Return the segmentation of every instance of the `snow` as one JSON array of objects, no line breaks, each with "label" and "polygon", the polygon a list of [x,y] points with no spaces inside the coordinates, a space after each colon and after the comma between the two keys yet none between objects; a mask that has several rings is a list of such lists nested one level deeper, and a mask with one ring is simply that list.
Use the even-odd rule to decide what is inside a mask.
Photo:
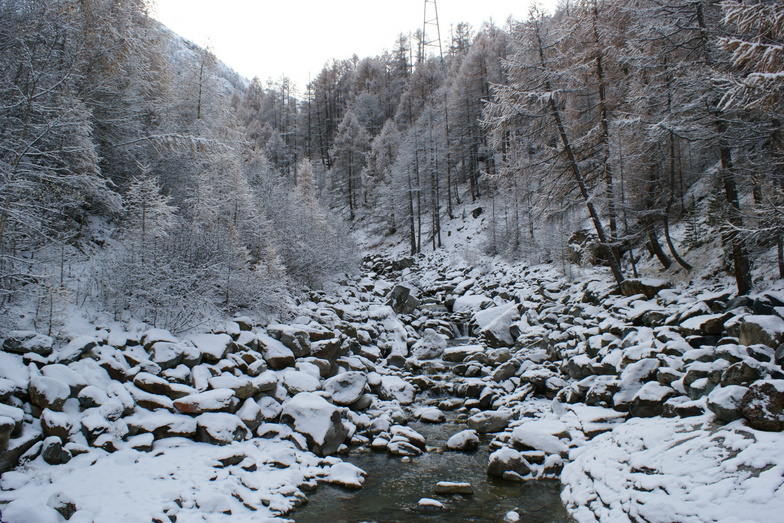
[{"label": "snow", "polygon": [[773,521],[778,520],[784,508],[784,452],[780,434],[756,431],[747,427],[740,421],[721,427],[712,426],[706,418],[667,419],[663,418],[634,418],[618,426],[611,432],[598,436],[584,446],[572,451],[573,461],[566,464],[561,477],[565,488],[561,496],[578,522],[625,520],[632,514],[636,519],[654,522],[689,521],[750,521]]},{"label": "snow", "polygon": [[[28,464],[25,471],[5,473],[2,477],[0,487],[16,489],[0,492],[0,502],[11,501],[2,508],[3,521],[10,523],[28,523],[63,522],[62,517],[40,501],[59,493],[77,500],[78,506],[95,523],[112,523],[120,521],[136,521],[169,520],[162,507],[181,521],[235,522],[240,521],[285,521],[277,518],[279,510],[291,509],[293,501],[280,493],[315,476],[327,474],[328,466],[311,454],[297,450],[291,441],[258,439],[224,447],[252,459],[258,467],[257,472],[246,472],[240,465],[216,468],[216,447],[179,438],[171,438],[155,442],[153,452],[148,453],[126,448],[112,454],[97,452],[76,456],[66,465],[48,466],[39,458]],[[289,467],[282,469],[267,463],[269,456],[284,452],[290,453],[294,458]]]}]

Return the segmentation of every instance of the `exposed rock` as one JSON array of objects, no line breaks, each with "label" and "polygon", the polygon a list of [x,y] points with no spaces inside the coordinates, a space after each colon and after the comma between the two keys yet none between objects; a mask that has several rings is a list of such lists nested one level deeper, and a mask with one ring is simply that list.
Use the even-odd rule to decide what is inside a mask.
[{"label": "exposed rock", "polygon": [[70,341],[65,347],[61,349],[57,355],[57,362],[64,364],[68,364],[76,361],[79,359],[86,353],[97,346],[99,340],[93,336],[85,335],[83,336],[79,336]]},{"label": "exposed rock", "polygon": [[772,315],[746,315],[740,321],[740,330],[739,334],[740,344],[747,345],[763,344],[775,349],[784,342],[784,319],[778,316]]},{"label": "exposed rock", "polygon": [[752,384],[743,398],[741,405],[742,414],[753,428],[769,431],[784,431],[784,380],[761,380]]},{"label": "exposed rock", "polygon": [[747,385],[762,378],[762,372],[756,367],[750,365],[746,361],[742,361],[733,364],[723,371],[721,378],[721,386],[738,385]]},{"label": "exposed rock", "polygon": [[662,385],[657,382],[648,382],[642,386],[632,399],[632,403],[629,412],[630,416],[637,417],[652,417],[661,415],[663,411],[663,405],[666,400],[676,395],[675,390],[668,386]]},{"label": "exposed rock", "polygon": [[444,350],[442,357],[444,361],[451,362],[462,362],[475,355],[483,353],[485,349],[483,345],[463,345],[461,346],[450,347]]},{"label": "exposed rock", "polygon": [[447,347],[447,342],[445,337],[439,334],[433,328],[427,328],[423,334],[422,338],[415,343],[411,350],[412,356],[419,360],[431,360],[441,357],[444,351]]},{"label": "exposed rock", "polygon": [[467,419],[467,424],[469,428],[481,434],[499,432],[503,430],[507,427],[512,416],[512,411],[486,411],[475,414]]},{"label": "exposed rock", "polygon": [[645,295],[647,299],[652,300],[661,290],[673,288],[669,282],[663,280],[648,278],[643,278],[641,279],[627,279],[622,282],[620,286],[621,293],[625,296],[634,296],[640,294]]},{"label": "exposed rock", "polygon": [[50,436],[43,441],[43,445],[41,455],[44,460],[47,463],[51,465],[57,465],[64,464],[70,461],[72,457],[70,453],[63,448],[62,442],[59,437],[54,436]]},{"label": "exposed rock", "polygon": [[387,305],[392,307],[397,314],[411,314],[419,305],[419,301],[413,294],[413,288],[409,286],[401,284],[397,284],[391,291]]},{"label": "exposed rock", "polygon": [[281,342],[285,346],[290,349],[297,358],[305,357],[311,354],[311,340],[309,332],[303,329],[288,325],[275,324],[267,327],[268,334],[273,338]]},{"label": "exposed rock", "polygon": [[438,495],[457,495],[468,496],[473,495],[474,491],[470,483],[441,481],[436,484],[434,492]]}]

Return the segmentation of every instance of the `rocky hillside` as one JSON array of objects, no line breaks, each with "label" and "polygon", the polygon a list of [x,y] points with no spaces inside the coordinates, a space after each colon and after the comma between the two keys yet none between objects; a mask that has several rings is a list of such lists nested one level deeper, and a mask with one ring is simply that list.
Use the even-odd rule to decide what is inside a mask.
[{"label": "rocky hillside", "polygon": [[[604,275],[572,284],[551,268],[494,263],[471,267],[439,253],[414,259],[371,256],[364,261],[362,280],[347,283],[333,294],[313,293],[288,324],[255,325],[248,318],[237,318],[218,331],[184,337],[142,326],[109,324],[70,340],[58,340],[33,332],[16,332],[3,341],[0,363],[1,520],[6,523],[33,521],[212,521],[296,517],[296,509],[320,482],[360,488],[366,473],[338,457],[359,448],[409,459],[428,451],[472,452],[483,434],[492,435],[487,473],[511,481],[559,477],[564,482],[563,501],[577,521],[624,519],[663,521],[739,519],[772,520],[784,507],[781,495],[784,417],[784,297],[773,292],[734,300],[725,289],[673,288],[663,280],[633,280],[617,290]],[[434,423],[457,419],[466,425],[439,450],[406,424],[413,419]],[[428,510],[448,510],[452,494],[465,494],[465,484],[439,487],[439,500],[423,500]],[[520,514],[497,514],[513,522]]]}]

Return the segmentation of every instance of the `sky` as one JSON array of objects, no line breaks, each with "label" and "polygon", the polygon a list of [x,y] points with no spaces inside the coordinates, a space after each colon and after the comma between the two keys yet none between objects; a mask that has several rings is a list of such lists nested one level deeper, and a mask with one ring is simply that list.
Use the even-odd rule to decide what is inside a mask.
[{"label": "sky", "polygon": [[[422,29],[427,2],[429,19],[433,18],[433,1],[417,0],[155,0],[153,15],[180,35],[202,46],[209,46],[222,61],[249,79],[257,76],[263,81],[288,76],[302,92],[310,78],[315,77],[329,59],[349,59],[355,54],[361,58],[378,55],[393,48],[398,35]],[[516,19],[527,18],[529,0],[436,0],[443,45],[449,44],[450,27],[460,22],[468,22],[475,29],[480,28],[483,22],[491,19],[502,27],[510,16]],[[545,7],[556,4],[556,0],[540,0]],[[428,25],[428,36],[433,27]]]}]

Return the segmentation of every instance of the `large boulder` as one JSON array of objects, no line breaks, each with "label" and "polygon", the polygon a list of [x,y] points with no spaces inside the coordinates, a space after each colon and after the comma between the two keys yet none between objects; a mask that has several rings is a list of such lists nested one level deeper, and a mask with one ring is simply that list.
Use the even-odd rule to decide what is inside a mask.
[{"label": "large boulder", "polygon": [[627,279],[622,282],[620,286],[621,293],[625,296],[634,296],[640,294],[644,294],[648,300],[653,299],[656,294],[662,290],[671,288],[672,286],[669,282],[660,279],[646,278],[639,279]]},{"label": "large boulder", "polygon": [[784,342],[784,319],[774,315],[749,315],[743,317],[740,321],[740,333],[739,335],[740,343],[748,346],[758,344],[763,344],[775,349]]},{"label": "large boulder", "polygon": [[742,399],[741,408],[742,413],[752,427],[759,430],[774,431],[784,431],[784,380],[761,380],[752,384]]},{"label": "large boulder", "polygon": [[216,445],[228,445],[235,441],[243,441],[251,434],[242,420],[237,416],[230,413],[217,413],[208,413],[202,414],[196,418],[197,426],[197,436],[200,441]]},{"label": "large boulder", "polygon": [[511,332],[512,324],[520,318],[520,314],[516,304],[511,303],[499,306],[493,307],[477,312],[474,316],[474,320],[478,328],[477,330],[484,338],[491,347],[514,346],[515,338]]},{"label": "large boulder", "polygon": [[731,422],[743,417],[742,408],[743,399],[748,391],[747,387],[736,385],[730,385],[715,388],[707,397],[707,408],[714,413],[718,419],[724,422]]},{"label": "large boulder", "polygon": [[44,376],[36,376],[30,379],[29,393],[32,403],[43,409],[47,408],[56,411],[61,411],[66,400],[70,397],[71,391],[70,387],[65,383],[57,379]]},{"label": "large boulder", "polygon": [[381,382],[378,388],[378,394],[381,399],[386,400],[396,400],[402,405],[409,405],[413,403],[416,395],[416,389],[409,383],[397,376],[389,375],[381,376]]},{"label": "large boulder", "polygon": [[521,453],[513,449],[504,447],[492,453],[489,458],[489,462],[487,472],[489,476],[499,477],[504,479],[521,481],[524,477],[530,473],[530,466]]},{"label": "large boulder", "polygon": [[33,331],[14,331],[3,341],[2,349],[6,352],[25,355],[23,354],[32,353],[45,357],[52,353],[54,342],[52,337],[40,334]]},{"label": "large boulder", "polygon": [[280,370],[285,368],[294,366],[296,362],[296,358],[292,350],[287,347],[281,342],[267,335],[259,334],[258,341],[262,351],[263,356],[269,367],[274,370]]},{"label": "large boulder", "polygon": [[233,340],[229,334],[222,333],[220,334],[201,334],[190,336],[189,339],[201,354],[204,362],[214,364],[226,357],[230,349]]},{"label": "large boulder", "polygon": [[388,305],[392,307],[397,314],[411,314],[419,305],[419,300],[414,295],[414,291],[412,287],[403,284],[399,284],[394,287],[389,296]]},{"label": "large boulder", "polygon": [[484,411],[473,415],[467,419],[467,424],[470,430],[474,430],[479,433],[493,433],[502,431],[508,426],[513,414],[511,411]]},{"label": "large boulder", "polygon": [[361,372],[354,371],[343,373],[329,379],[324,382],[324,389],[330,396],[333,402],[339,405],[348,406],[358,401],[362,396],[365,391],[367,383],[367,377]]},{"label": "large boulder", "polygon": [[207,412],[216,412],[229,410],[236,401],[234,391],[227,389],[216,389],[200,393],[192,394],[175,400],[173,404],[178,411],[189,414],[201,414]]},{"label": "large boulder", "polygon": [[304,435],[311,451],[321,456],[326,456],[334,453],[345,440],[349,432],[348,427],[342,422],[340,410],[321,396],[308,392],[303,392],[298,394],[284,404],[281,416],[281,422],[290,426],[296,431]]}]

